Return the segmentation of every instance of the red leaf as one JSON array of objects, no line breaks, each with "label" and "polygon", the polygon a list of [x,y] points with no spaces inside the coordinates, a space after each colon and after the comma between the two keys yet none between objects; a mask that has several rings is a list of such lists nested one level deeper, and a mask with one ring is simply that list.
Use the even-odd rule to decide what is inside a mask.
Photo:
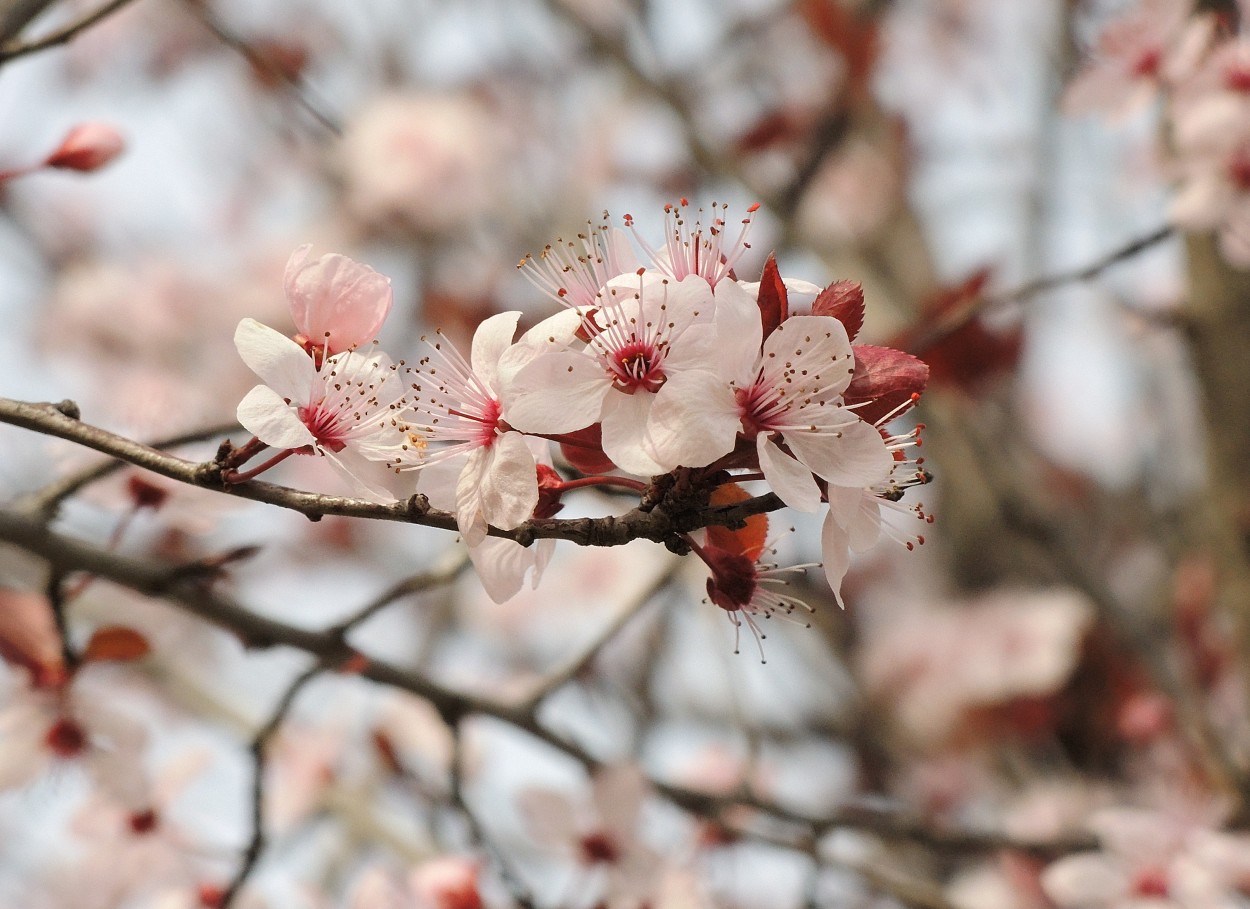
[{"label": "red leaf", "polygon": [[135,630],[120,626],[107,626],[96,629],[82,654],[83,661],[134,661],[146,656],[150,651],[150,644],[144,636]]},{"label": "red leaf", "polygon": [[767,338],[788,315],[788,294],[778,269],[774,255],[770,254],[763,269],[757,301],[761,314],[763,337]]},{"label": "red leaf", "polygon": [[891,345],[912,349],[918,344],[923,346],[918,351],[930,365],[932,378],[935,383],[957,387],[974,394],[987,380],[1016,368],[1023,345],[1023,333],[1018,329],[995,330],[988,329],[979,314],[933,343],[926,343],[925,338],[936,329],[940,330],[944,320],[959,317],[979,305],[991,273],[990,268],[981,268],[958,285],[939,290],[922,305],[922,317],[919,325],[892,340]]},{"label": "red leaf", "polygon": [[854,345],[855,369],[851,382],[843,396],[846,404],[864,404],[855,411],[865,422],[874,423],[922,392],[928,381],[929,367],[916,357],[895,349],[868,345]]},{"label": "red leaf", "polygon": [[870,18],[849,11],[837,0],[800,0],[797,8],[799,13],[807,22],[814,34],[843,57],[846,64],[846,80],[849,92],[860,97],[867,92],[871,75],[879,54],[879,41],[877,23]]},{"label": "red leaf", "polygon": [[847,279],[830,284],[813,300],[812,315],[833,316],[843,323],[849,339],[854,341],[863,325],[865,313],[865,298],[862,284]]},{"label": "red leaf", "polygon": [[602,450],[601,425],[596,423],[584,429],[569,433],[565,433],[564,437],[572,441],[561,443],[561,453],[577,471],[587,475],[603,474],[613,470],[617,467]]},{"label": "red leaf", "polygon": [[[722,526],[708,526],[706,533],[707,544],[730,553],[746,556],[752,562],[757,561],[765,546],[768,528],[767,514],[758,514],[747,518],[745,527],[735,530]],[[748,500],[751,496],[741,485],[730,483],[715,488],[708,501],[712,505],[728,505]]]},{"label": "red leaf", "polygon": [[38,687],[54,687],[65,681],[66,672],[62,657],[61,644],[50,602],[41,594],[0,588],[0,657],[10,663],[22,666],[30,671],[33,684]]}]

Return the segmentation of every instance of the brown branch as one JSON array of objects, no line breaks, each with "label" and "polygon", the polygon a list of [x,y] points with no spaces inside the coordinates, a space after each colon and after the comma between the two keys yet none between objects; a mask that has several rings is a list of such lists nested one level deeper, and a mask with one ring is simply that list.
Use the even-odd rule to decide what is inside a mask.
[{"label": "brown branch", "polygon": [[241,55],[251,65],[271,78],[286,85],[297,104],[308,113],[329,132],[340,137],[344,131],[337,119],[324,111],[320,101],[313,101],[311,90],[305,80],[289,72],[225,26],[204,3],[188,0],[187,5],[192,12],[219,41]]},{"label": "brown branch", "polygon": [[1040,293],[1070,284],[1092,280],[1111,267],[1157,245],[1176,234],[1175,228],[1169,225],[1160,228],[1148,235],[1138,238],[1078,269],[1033,280],[1001,295],[972,297],[968,303],[950,311],[930,325],[923,328],[908,346],[910,353],[920,355],[971,322],[982,313],[1025,300]]},{"label": "brown branch", "polygon": [[[51,531],[35,518],[0,510],[0,542],[12,544],[46,560],[55,572],[86,571],[152,597],[156,597],[237,635],[248,647],[286,646],[312,655],[321,666],[340,666],[350,662],[359,675],[376,683],[409,692],[428,701],[451,727],[467,715],[479,714],[499,719],[564,753],[592,771],[602,763],[575,742],[544,727],[524,706],[450,688],[420,674],[381,660],[365,658],[345,643],[335,627],[317,632],[257,615],[205,582],[203,573],[149,562],[105,551]],[[731,817],[743,806],[806,829],[795,848],[832,829],[843,827],[867,831],[887,839],[911,841],[940,850],[958,853],[1011,849],[1042,855],[1052,855],[1091,847],[1093,841],[1081,838],[1040,842],[1022,841],[992,832],[934,830],[894,810],[852,805],[826,815],[807,815],[746,795],[720,796],[656,782],[655,789],[673,803],[729,829],[737,829]]]},{"label": "brown branch", "polygon": [[296,697],[303,688],[328,667],[323,662],[316,662],[298,675],[287,687],[268,719],[255,734],[249,745],[249,752],[252,759],[253,773],[251,792],[251,834],[247,845],[244,850],[242,863],[225,889],[217,904],[222,909],[229,909],[257,864],[266,844],[264,808],[264,776],[267,764],[266,749],[290,710]]},{"label": "brown branch", "polygon": [[[26,42],[0,44],[0,64],[27,55],[67,43],[84,31],[128,5],[133,0],[110,0],[43,37]],[[14,37],[26,23],[22,23],[15,32],[7,28],[0,28],[0,38]],[[40,8],[50,5],[40,0],[33,5]]]},{"label": "brown branch", "polygon": [[[0,397],[0,421],[80,444],[185,484],[297,511],[314,520],[334,515],[409,523],[456,531],[454,515],[430,507],[424,496],[416,495],[405,501],[381,504],[362,499],[305,492],[257,480],[234,484],[223,482],[221,466],[213,462],[197,463],[177,457],[78,420],[78,407],[68,400],[58,404],[21,402]],[[683,534],[710,525],[735,526],[752,515],[778,510],[784,504],[772,493],[730,505],[688,510],[672,510],[664,497],[654,508],[637,508],[619,516],[571,519],[533,519],[512,530],[488,529],[491,535],[512,540],[527,546],[537,539],[558,539],[591,546],[619,546],[639,538],[669,544]]]}]

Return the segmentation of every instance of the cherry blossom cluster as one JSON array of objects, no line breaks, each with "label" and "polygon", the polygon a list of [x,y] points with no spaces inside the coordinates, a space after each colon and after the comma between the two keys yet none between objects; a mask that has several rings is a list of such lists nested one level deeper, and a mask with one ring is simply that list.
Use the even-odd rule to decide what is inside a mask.
[{"label": "cherry blossom cluster", "polygon": [[[912,548],[924,537],[883,521],[883,512],[899,511],[923,522],[931,520],[920,505],[900,505],[905,489],[928,480],[919,458],[912,457],[922,425],[894,433],[889,427],[914,405],[927,380],[927,366],[900,351],[854,343],[864,320],[864,296],[860,285],[842,281],[825,288],[782,277],[770,257],[758,282],[741,281],[734,270],[746,252],[754,207],[732,229],[723,205],[692,216],[686,201],[666,208],[664,242],[657,248],[644,241],[630,216],[617,228],[606,217],[571,241],[559,240],[517,266],[559,309],[518,335],[522,312],[502,312],[479,324],[467,355],[441,334],[425,339],[421,355],[397,361],[376,349],[375,337],[392,304],[388,280],[339,254],[312,260],[306,246],[287,265],[286,290],[298,332],[294,340],[249,318],[239,324],[235,339],[241,357],[262,380],[238,406],[239,421],[256,439],[234,453],[229,479],[245,480],[294,453],[321,456],[360,494],[382,503],[422,492],[434,506],[451,512],[490,594],[498,601],[513,595],[531,571],[535,585],[555,543],[543,539],[528,548],[488,530],[510,531],[560,511],[564,492],[589,486],[618,487],[642,495],[667,476],[703,493],[705,504],[749,497],[739,484],[762,482],[788,506],[808,514],[825,510],[821,546],[826,575],[837,597],[852,554],[873,545],[884,532]],[[735,618],[789,613],[804,605],[776,590],[775,566],[759,560],[770,550],[758,523],[738,530],[712,529],[684,541],[709,566],[709,598]],[[278,453],[251,470],[237,468],[267,445]],[[553,466],[552,443],[579,476],[568,479]],[[812,298],[810,310],[791,312],[790,294]]]},{"label": "cherry blossom cluster", "polygon": [[1162,97],[1164,104],[1171,173],[1178,182],[1172,209],[1173,222],[1185,230],[1216,230],[1223,255],[1235,267],[1250,267],[1250,39],[1243,30],[1232,31],[1228,21],[1210,12],[1197,12],[1191,0],[1142,0],[1104,29],[1092,59],[1068,87],[1064,103],[1069,112],[1127,115]]}]

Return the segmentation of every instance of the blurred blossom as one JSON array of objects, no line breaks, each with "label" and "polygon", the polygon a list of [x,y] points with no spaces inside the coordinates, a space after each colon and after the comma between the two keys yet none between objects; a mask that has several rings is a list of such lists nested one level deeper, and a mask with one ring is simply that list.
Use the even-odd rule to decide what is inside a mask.
[{"label": "blurred blossom", "polygon": [[970,710],[1008,703],[1017,698],[1037,698],[1055,693],[1071,675],[1080,654],[1080,645],[1093,619],[1093,608],[1076,592],[1058,589],[1051,591],[999,590],[965,603],[911,604],[888,621],[872,624],[866,630],[858,665],[870,696],[890,706],[900,724],[917,742],[935,745],[957,736]]},{"label": "blurred blossom", "polygon": [[461,230],[495,204],[504,140],[489,109],[467,95],[443,95],[415,92],[380,95],[359,111],[348,124],[338,154],[348,209],[358,219],[371,227],[406,227],[425,234]]}]

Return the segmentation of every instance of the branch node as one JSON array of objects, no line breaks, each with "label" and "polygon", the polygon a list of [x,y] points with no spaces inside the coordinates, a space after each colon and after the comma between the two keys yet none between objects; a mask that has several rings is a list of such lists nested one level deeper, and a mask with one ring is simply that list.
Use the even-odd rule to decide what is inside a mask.
[{"label": "branch node", "polygon": [[81,419],[81,412],[77,403],[69,399],[65,399],[58,403],[52,405],[55,410],[67,417],[76,421]]}]

